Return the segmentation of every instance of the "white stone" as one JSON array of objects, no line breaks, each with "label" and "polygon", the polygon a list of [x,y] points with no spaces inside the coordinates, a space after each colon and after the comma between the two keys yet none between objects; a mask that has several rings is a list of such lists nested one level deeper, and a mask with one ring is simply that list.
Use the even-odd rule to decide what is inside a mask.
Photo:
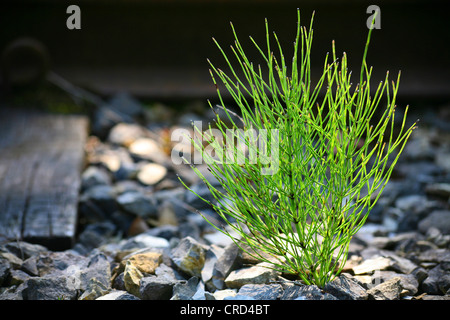
[{"label": "white stone", "polygon": [[232,271],[229,275],[225,280],[226,286],[230,288],[239,288],[246,284],[262,284],[266,283],[271,279],[275,277],[276,271],[265,267],[256,265],[252,267],[239,269]]},{"label": "white stone", "polygon": [[144,159],[150,160],[159,164],[164,164],[171,160],[169,158],[160,147],[158,143],[154,140],[149,138],[139,138],[129,145],[129,152]]},{"label": "white stone", "polygon": [[225,297],[232,297],[236,296],[237,292],[237,290],[235,289],[226,289],[222,290],[218,290],[213,293],[215,299],[218,300],[224,300]]},{"label": "white stone", "polygon": [[142,244],[146,247],[159,248],[167,248],[169,247],[169,243],[165,238],[148,235],[144,233],[143,233],[129,239],[131,240]]},{"label": "white stone", "polygon": [[116,290],[118,291],[114,291],[100,297],[94,300],[116,300],[121,296],[125,294],[127,294],[127,292],[122,290]]},{"label": "white stone", "polygon": [[112,128],[110,132],[108,137],[108,141],[112,143],[124,146],[128,146],[136,140],[141,137],[145,136],[146,132],[146,129],[136,124],[119,123]]},{"label": "white stone", "polygon": [[369,274],[377,270],[385,270],[392,265],[392,261],[388,258],[382,257],[377,257],[365,260],[359,265],[352,268],[354,272],[355,275],[368,274]]},{"label": "white stone", "polygon": [[153,185],[159,182],[165,177],[167,173],[167,169],[163,166],[155,163],[150,163],[145,165],[139,170],[137,177],[137,179],[142,183],[148,185]]},{"label": "white stone", "polygon": [[[222,232],[218,231],[214,231],[216,232],[205,234],[204,234],[203,238],[209,242],[210,244],[214,244],[223,247],[225,247],[233,243],[233,240],[228,236]],[[233,236],[237,237],[236,231],[235,233],[234,230],[231,230],[230,232]]]}]

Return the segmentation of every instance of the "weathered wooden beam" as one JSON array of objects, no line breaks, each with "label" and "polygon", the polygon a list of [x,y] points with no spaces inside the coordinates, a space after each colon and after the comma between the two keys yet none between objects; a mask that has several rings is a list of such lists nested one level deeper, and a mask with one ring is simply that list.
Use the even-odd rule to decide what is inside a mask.
[{"label": "weathered wooden beam", "polygon": [[84,144],[87,138],[88,126],[87,117],[75,115],[61,115],[42,113],[33,111],[15,110],[0,110],[0,236],[9,239],[22,239],[30,242],[43,244],[50,248],[55,250],[68,248],[72,245],[76,231],[78,199],[78,195],[81,182],[81,172],[84,160]]}]

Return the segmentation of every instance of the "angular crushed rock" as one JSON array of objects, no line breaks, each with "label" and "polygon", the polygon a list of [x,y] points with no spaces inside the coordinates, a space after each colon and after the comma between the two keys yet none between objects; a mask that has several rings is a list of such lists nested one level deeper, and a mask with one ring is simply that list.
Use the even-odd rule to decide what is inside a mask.
[{"label": "angular crushed rock", "polygon": [[232,271],[225,280],[225,285],[229,288],[239,288],[247,284],[266,284],[271,280],[275,280],[277,275],[276,271],[265,267],[261,264],[255,266],[246,268],[242,268],[237,270]]},{"label": "angular crushed rock", "polygon": [[345,275],[341,275],[332,281],[326,284],[324,288],[324,291],[334,296],[340,300],[368,300],[368,295],[365,289],[360,285],[359,285],[357,281]]},{"label": "angular crushed rock", "polygon": [[281,300],[337,300],[337,298],[330,294],[325,292],[318,287],[314,285],[305,286],[291,285],[285,289],[283,295],[281,296]]},{"label": "angular crushed rock", "polygon": [[183,238],[175,248],[171,250],[170,255],[172,260],[177,267],[182,271],[192,276],[201,277],[201,272],[203,267],[205,263],[205,248],[193,238],[188,236],[188,237]]},{"label": "angular crushed rock", "polygon": [[368,290],[367,293],[370,300],[398,300],[402,291],[401,278],[399,277],[395,277],[374,287]]}]

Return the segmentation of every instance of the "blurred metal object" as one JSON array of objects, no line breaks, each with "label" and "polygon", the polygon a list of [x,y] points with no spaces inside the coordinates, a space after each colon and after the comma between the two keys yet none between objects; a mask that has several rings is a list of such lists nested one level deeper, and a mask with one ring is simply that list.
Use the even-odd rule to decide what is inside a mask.
[{"label": "blurred metal object", "polygon": [[104,103],[102,99],[98,96],[80,87],[76,86],[59,75],[51,71],[49,71],[46,78],[49,82],[58,87],[67,93],[71,96],[75,103],[82,104],[84,100],[91,103],[95,106],[99,106]]},{"label": "blurred metal object", "polygon": [[50,67],[50,60],[47,48],[38,40],[31,38],[19,38],[7,46],[4,50],[1,57],[1,71],[4,84],[11,87],[21,87],[36,84],[45,79]]}]

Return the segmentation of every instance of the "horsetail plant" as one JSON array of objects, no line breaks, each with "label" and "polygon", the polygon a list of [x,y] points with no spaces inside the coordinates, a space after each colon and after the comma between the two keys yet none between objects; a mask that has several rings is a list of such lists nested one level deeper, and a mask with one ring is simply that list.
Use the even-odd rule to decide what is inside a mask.
[{"label": "horsetail plant", "polygon": [[[322,287],[341,273],[346,261],[350,240],[362,226],[380,196],[415,125],[405,128],[407,106],[399,131],[394,133],[395,106],[400,76],[389,85],[388,72],[372,97],[370,84],[372,69],[367,66],[366,59],[372,28],[369,32],[362,61],[359,83],[353,88],[345,52],[339,62],[333,41],[331,54],[326,55],[322,74],[314,86],[311,77],[311,48],[313,36],[312,17],[309,29],[300,25],[300,12],[297,11],[297,29],[290,72],[277,35],[273,32],[278,58],[272,50],[268,24],[266,19],[266,48],[261,47],[250,37],[265,63],[267,74],[263,74],[263,68],[252,63],[245,53],[232,24],[235,41],[231,48],[238,65],[236,69],[218,42],[214,41],[226,60],[230,76],[210,62],[212,80],[216,86],[219,100],[226,116],[216,114],[215,125],[203,132],[195,126],[196,134],[210,144],[203,144],[196,139],[191,139],[219,184],[213,184],[191,163],[193,169],[206,185],[216,201],[210,201],[197,195],[214,209],[224,221],[224,225],[217,225],[205,218],[218,230],[226,234],[246,252],[282,272],[294,274],[306,284],[314,284]],[[233,114],[226,106],[215,78],[220,79],[238,107],[240,115]],[[383,102],[386,108],[378,110]]]}]

